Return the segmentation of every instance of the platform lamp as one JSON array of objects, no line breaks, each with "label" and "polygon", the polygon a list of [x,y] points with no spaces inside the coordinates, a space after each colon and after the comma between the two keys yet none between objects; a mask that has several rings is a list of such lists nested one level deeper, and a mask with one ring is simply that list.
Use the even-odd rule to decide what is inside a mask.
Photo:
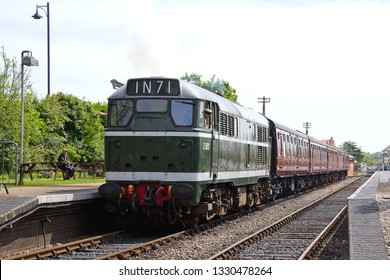
[{"label": "platform lamp", "polygon": [[33,57],[31,51],[25,51],[22,51],[21,56],[21,127],[20,148],[20,179],[19,181],[21,185],[23,185],[23,181],[24,169],[22,165],[24,160],[23,156],[24,150],[23,152],[24,142],[24,66],[37,66],[39,65],[38,60]]},{"label": "platform lamp", "polygon": [[[40,19],[43,17],[39,14],[38,9],[42,9],[45,13],[47,18],[47,52],[48,60],[47,73],[48,81],[47,85],[48,85],[47,95],[50,96],[50,17],[49,6],[49,2],[47,2],[47,5],[36,5],[36,12],[32,17],[35,19]],[[44,9],[45,7],[46,9],[46,10]]]}]

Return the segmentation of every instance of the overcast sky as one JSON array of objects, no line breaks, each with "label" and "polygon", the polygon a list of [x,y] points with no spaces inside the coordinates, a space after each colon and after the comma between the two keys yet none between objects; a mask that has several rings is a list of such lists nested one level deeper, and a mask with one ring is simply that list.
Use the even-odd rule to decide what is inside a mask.
[{"label": "overcast sky", "polygon": [[[51,92],[69,93],[89,101],[105,101],[114,92],[109,81],[114,78],[123,82],[130,78],[142,76],[156,76],[177,77],[194,72],[202,75],[205,80],[214,75],[229,82],[237,91],[239,103],[260,112],[262,107],[257,98],[264,96],[271,98],[271,102],[265,106],[267,116],[294,129],[304,131],[303,122],[311,122],[309,134],[319,139],[328,139],[333,136],[337,146],[346,141],[353,141],[366,152],[379,152],[390,144],[389,107],[390,75],[390,1],[354,1],[256,0],[225,1],[209,0],[205,1],[121,0],[104,1],[98,0],[50,0]],[[43,10],[38,12],[45,17],[37,21],[31,17],[35,12],[36,5],[46,5],[46,3],[29,0],[0,0],[0,46],[4,46],[7,56],[17,58],[19,62],[22,50],[30,50],[35,58],[39,60],[40,66],[31,68],[33,88],[40,98],[47,94],[47,19]]]}]

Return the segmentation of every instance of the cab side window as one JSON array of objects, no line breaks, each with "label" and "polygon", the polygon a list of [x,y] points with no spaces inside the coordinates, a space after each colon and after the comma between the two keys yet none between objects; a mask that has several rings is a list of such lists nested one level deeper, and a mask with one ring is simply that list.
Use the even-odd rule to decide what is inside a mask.
[{"label": "cab side window", "polygon": [[115,126],[126,126],[128,123],[133,113],[133,101],[128,99],[124,100],[113,100],[109,102],[110,121],[110,125],[114,127]]},{"label": "cab side window", "polygon": [[217,119],[216,121],[217,113],[217,106],[213,102],[207,101],[201,101],[199,105],[199,126],[200,128],[211,129],[214,127],[214,129],[217,129]]}]

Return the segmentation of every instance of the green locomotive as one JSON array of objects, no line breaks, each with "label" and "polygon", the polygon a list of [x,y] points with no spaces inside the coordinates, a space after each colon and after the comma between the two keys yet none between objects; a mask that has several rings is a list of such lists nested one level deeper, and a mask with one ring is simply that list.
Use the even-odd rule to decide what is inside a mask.
[{"label": "green locomotive", "polygon": [[186,224],[196,223],[200,220],[208,220],[216,216],[222,216],[229,212],[242,206],[253,207],[265,202],[272,196],[269,184],[270,154],[269,122],[264,116],[186,81],[156,77],[151,78],[131,79],[108,98],[108,125],[105,132],[105,147],[106,183],[99,187],[99,193],[106,198],[106,210],[117,213],[124,221],[143,219],[170,224],[179,221]]}]

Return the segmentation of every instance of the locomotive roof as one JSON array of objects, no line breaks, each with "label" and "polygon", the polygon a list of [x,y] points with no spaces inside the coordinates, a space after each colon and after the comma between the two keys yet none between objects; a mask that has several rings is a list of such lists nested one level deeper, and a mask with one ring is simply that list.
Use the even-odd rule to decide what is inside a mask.
[{"label": "locomotive roof", "polygon": [[[182,80],[178,80],[180,81],[181,94],[180,97],[183,98],[203,100],[211,101],[217,103],[221,111],[258,123],[268,126],[268,120],[261,114],[251,109],[244,107],[237,103],[231,101],[219,95],[202,88],[190,82]],[[126,99],[130,97],[126,93],[126,84],[116,91],[108,98],[109,100],[116,99]],[[148,96],[132,96],[132,98],[158,98],[155,96],[150,97]],[[159,96],[159,98],[178,98],[178,96]],[[153,79],[155,77],[148,77]]]}]

